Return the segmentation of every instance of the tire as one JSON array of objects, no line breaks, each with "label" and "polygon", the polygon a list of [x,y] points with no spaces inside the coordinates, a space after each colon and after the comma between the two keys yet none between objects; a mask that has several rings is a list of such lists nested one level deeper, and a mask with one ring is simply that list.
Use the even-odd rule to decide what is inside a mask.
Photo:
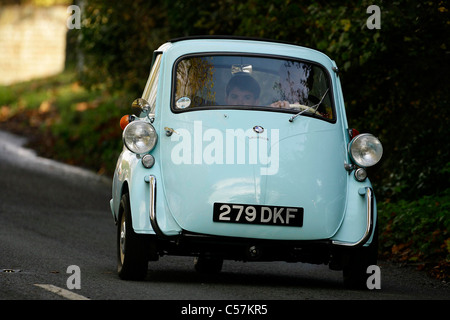
[{"label": "tire", "polygon": [[343,268],[343,274],[344,286],[349,289],[356,289],[360,290],[364,289],[368,289],[367,284],[368,275],[367,272],[367,268],[371,265],[377,265],[378,247],[378,228],[376,228],[372,242],[368,247],[364,247],[353,249],[346,254],[346,262]]},{"label": "tire", "polygon": [[117,256],[118,274],[121,279],[126,280],[143,280],[146,276],[148,267],[147,244],[143,235],[136,234],[132,227],[130,203],[128,194],[124,194],[121,200],[119,221],[117,229]]},{"label": "tire", "polygon": [[194,259],[194,267],[197,272],[205,274],[214,274],[219,273],[222,269],[223,264],[223,260],[222,258],[206,256],[199,256]]}]

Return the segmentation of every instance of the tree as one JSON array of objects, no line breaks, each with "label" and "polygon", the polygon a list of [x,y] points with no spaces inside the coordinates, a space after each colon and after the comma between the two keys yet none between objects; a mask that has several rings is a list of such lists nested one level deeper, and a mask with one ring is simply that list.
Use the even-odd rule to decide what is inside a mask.
[{"label": "tree", "polygon": [[150,69],[153,52],[163,39],[167,39],[167,20],[166,11],[162,0],[147,1],[143,0],[106,2],[101,0],[90,0],[85,2],[82,18],[82,25],[80,37],[80,46],[83,52],[84,64],[80,74],[80,78],[85,86],[91,87],[102,86],[108,89],[134,91],[137,97],[141,93]]}]

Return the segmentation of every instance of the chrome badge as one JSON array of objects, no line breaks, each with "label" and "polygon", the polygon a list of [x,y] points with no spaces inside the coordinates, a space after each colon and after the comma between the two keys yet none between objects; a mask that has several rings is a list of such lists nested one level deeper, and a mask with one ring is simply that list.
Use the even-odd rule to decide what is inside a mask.
[{"label": "chrome badge", "polygon": [[264,128],[261,126],[254,126],[253,129],[255,132],[259,134],[259,133],[263,133],[264,132]]}]

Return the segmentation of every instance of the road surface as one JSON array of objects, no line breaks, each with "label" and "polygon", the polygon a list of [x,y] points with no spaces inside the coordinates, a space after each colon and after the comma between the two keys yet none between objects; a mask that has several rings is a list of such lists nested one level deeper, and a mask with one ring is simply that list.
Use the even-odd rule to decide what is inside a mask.
[{"label": "road surface", "polygon": [[[273,300],[293,301],[322,300],[450,300],[450,286],[437,280],[429,278],[426,274],[409,267],[401,267],[381,261],[379,265],[381,272],[381,289],[362,291],[344,289],[341,272],[329,270],[328,266],[281,262],[267,263],[248,263],[225,261],[223,270],[219,275],[211,276],[200,275],[194,271],[192,258],[180,257],[163,257],[157,262],[150,262],[147,278],[139,282],[120,280],[116,273],[115,227],[109,208],[111,192],[111,180],[97,176],[91,172],[38,157],[34,152],[23,148],[25,139],[0,131],[0,300],[76,300],[80,299],[101,300],[165,300],[177,301],[174,313],[207,311],[210,309],[194,309],[207,301],[221,303],[220,312],[225,313],[225,301],[252,301],[252,305]],[[235,313],[243,311],[233,305]],[[265,311],[259,305],[259,312]],[[219,305],[214,312],[219,312]]]}]

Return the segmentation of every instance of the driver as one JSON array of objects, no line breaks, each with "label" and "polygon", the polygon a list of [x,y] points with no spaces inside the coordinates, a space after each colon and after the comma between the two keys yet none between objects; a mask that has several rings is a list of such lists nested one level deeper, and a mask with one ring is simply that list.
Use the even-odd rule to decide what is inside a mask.
[{"label": "driver", "polygon": [[247,106],[252,105],[258,105],[260,92],[260,87],[257,81],[252,77],[244,73],[238,73],[231,78],[228,83],[226,89],[226,103],[229,105],[243,105]]}]

